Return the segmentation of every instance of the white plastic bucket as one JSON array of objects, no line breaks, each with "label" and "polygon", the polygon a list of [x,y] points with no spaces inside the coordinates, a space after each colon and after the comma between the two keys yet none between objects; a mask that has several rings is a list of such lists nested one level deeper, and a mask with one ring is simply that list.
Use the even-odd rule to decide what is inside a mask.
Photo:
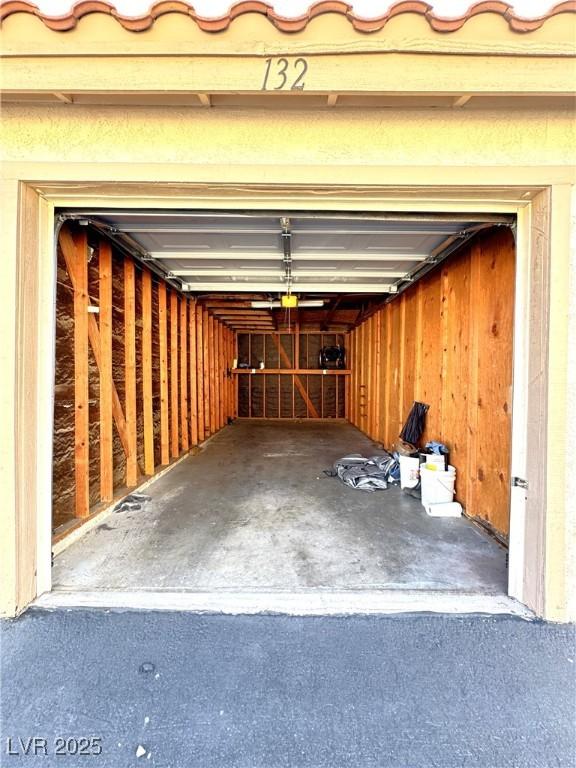
[{"label": "white plastic bucket", "polygon": [[420,473],[420,463],[418,457],[414,457],[399,455],[400,473],[400,488],[415,488],[418,484]]},{"label": "white plastic bucket", "polygon": [[437,504],[453,502],[456,473],[454,467],[450,465],[446,471],[444,471],[434,465],[422,465],[420,469],[421,485],[421,497],[422,505],[426,507],[431,504]]},{"label": "white plastic bucket", "polygon": [[439,468],[444,469],[446,468],[446,459],[445,455],[433,453],[425,453],[427,454],[422,454],[424,458],[424,464],[436,464]]}]

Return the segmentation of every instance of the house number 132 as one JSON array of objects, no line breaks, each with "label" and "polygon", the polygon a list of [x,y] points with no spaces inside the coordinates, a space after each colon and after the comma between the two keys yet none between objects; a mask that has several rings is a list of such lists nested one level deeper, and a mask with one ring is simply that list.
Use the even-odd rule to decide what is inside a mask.
[{"label": "house number 132", "polygon": [[307,61],[301,57],[293,61],[283,58],[273,59],[269,57],[266,61],[266,66],[263,83],[261,90],[304,90],[305,85],[304,78],[308,68]]}]

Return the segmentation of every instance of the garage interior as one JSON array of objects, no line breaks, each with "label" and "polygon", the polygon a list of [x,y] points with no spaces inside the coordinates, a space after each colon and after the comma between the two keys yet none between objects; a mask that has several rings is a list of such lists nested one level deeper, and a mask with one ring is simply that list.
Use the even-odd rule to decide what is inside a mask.
[{"label": "garage interior", "polygon": [[[348,212],[127,210],[102,208],[58,212],[53,469],[54,590],[208,591],[213,590],[438,590],[506,595],[510,496],[511,418],[515,265],[514,217],[496,214],[353,214]],[[462,518],[430,518],[418,500],[394,485],[372,494],[354,490],[323,472],[350,452],[370,456],[393,449],[414,401],[429,405],[420,447],[432,439],[447,444],[456,474],[456,498],[465,509]],[[343,368],[324,367],[319,359],[322,348],[344,348]],[[138,488],[151,499],[109,515],[116,504]]]}]

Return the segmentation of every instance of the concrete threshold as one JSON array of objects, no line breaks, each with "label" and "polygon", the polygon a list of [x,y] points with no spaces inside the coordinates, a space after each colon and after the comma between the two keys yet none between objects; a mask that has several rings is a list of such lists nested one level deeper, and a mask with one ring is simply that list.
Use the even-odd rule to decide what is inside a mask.
[{"label": "concrete threshold", "polygon": [[94,608],[124,610],[155,610],[238,615],[255,614],[278,614],[296,616],[381,615],[419,613],[511,615],[529,620],[535,617],[527,607],[506,595],[437,591],[407,590],[334,590],[262,591],[124,591],[114,590],[82,591],[58,589],[44,594],[33,603],[35,607],[48,609]]}]

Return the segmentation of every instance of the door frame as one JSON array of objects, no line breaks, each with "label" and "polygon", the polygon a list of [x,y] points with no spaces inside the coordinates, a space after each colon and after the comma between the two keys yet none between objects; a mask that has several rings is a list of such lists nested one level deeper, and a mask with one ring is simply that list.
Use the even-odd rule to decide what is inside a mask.
[{"label": "door frame", "polygon": [[[569,185],[544,186],[476,187],[472,185],[418,186],[418,195],[402,184],[379,188],[335,185],[320,193],[315,185],[275,185],[277,199],[271,200],[269,186],[246,183],[239,194],[237,185],[177,183],[180,194],[158,194],[158,184],[147,182],[117,184],[114,198],[98,192],[110,188],[110,181],[86,183],[78,195],[78,184],[51,177],[35,183],[18,180],[15,211],[18,228],[15,241],[17,302],[15,320],[15,485],[14,536],[2,545],[13,569],[11,582],[1,587],[2,611],[8,615],[18,614],[39,595],[51,589],[51,502],[56,263],[53,230],[54,209],[61,207],[184,208],[206,209],[279,208],[316,210],[369,211],[513,213],[517,216],[516,287],[514,337],[514,387],[512,405],[512,475],[529,480],[529,500],[519,487],[511,492],[509,578],[509,594],[540,616],[546,616],[547,567],[550,548],[546,537],[547,503],[548,363],[551,352],[549,342],[551,238],[550,227],[552,206],[570,199]],[[539,462],[530,461],[529,441],[539,440]]]}]

